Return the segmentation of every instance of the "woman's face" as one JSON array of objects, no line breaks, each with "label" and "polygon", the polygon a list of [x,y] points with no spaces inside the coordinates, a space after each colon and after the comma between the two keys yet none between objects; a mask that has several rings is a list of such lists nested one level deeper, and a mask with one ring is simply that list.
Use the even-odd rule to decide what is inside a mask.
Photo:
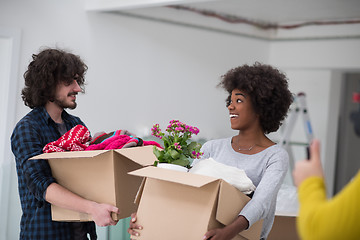
[{"label": "woman's face", "polygon": [[259,116],[255,112],[253,108],[250,95],[238,89],[234,89],[231,94],[231,97],[228,108],[230,117],[231,128],[235,130],[244,130],[256,127],[260,127],[259,120]]}]

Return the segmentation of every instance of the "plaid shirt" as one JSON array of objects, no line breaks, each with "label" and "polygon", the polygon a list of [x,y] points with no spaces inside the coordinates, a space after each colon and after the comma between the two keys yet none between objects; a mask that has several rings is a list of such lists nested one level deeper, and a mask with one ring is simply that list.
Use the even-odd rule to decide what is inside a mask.
[{"label": "plaid shirt", "polygon": [[[55,122],[51,118],[44,107],[39,107],[34,109],[18,122],[11,136],[11,144],[12,150],[15,156],[18,179],[18,187],[23,214],[21,218],[20,233],[20,239],[29,240],[37,239],[50,240],[62,240],[73,239],[73,224],[68,222],[56,222],[51,219],[51,206],[44,198],[47,187],[52,183],[56,182],[52,176],[50,167],[47,160],[27,160],[30,158],[43,152],[42,149],[48,143],[56,140],[61,137]],[[63,110],[62,117],[65,124],[68,131],[77,124],[85,125],[79,118],[71,115]],[[95,223],[90,222],[85,224],[92,239],[96,239]]]}]

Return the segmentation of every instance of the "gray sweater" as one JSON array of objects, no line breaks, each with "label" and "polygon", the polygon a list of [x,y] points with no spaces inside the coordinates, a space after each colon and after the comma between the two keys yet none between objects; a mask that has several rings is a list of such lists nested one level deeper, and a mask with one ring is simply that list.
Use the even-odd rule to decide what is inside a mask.
[{"label": "gray sweater", "polygon": [[[261,237],[262,239],[266,239],[272,227],[275,213],[277,195],[288,169],[288,164],[289,158],[288,154],[284,149],[277,145],[274,145],[256,154],[250,155],[239,153],[234,150],[231,145],[231,138],[226,138],[224,139],[212,140],[205,143],[201,150],[204,154],[202,159],[212,158],[216,161],[227,165],[236,167],[245,171],[247,175],[252,181],[256,188],[254,195],[247,205],[243,208],[239,214],[244,216],[249,222],[249,227],[258,220],[264,219]],[[193,161],[193,165],[202,160],[201,159]]]}]

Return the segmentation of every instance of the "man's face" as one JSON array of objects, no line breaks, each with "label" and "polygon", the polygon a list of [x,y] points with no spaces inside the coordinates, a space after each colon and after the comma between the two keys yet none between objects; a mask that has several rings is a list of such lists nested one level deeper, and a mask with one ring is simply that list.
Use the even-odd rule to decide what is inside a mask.
[{"label": "man's face", "polygon": [[69,85],[64,82],[61,82],[57,87],[56,94],[54,102],[56,104],[60,107],[64,109],[67,108],[71,109],[75,109],[77,105],[76,100],[76,96],[79,92],[83,91],[82,90],[78,84],[75,77],[74,79]]}]

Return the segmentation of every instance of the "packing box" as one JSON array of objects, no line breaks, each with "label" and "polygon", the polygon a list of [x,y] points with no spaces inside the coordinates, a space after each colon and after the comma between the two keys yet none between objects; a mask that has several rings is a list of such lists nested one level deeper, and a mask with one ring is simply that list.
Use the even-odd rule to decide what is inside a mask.
[{"label": "packing box", "polygon": [[[129,172],[148,165],[152,165],[156,159],[151,146],[144,147],[137,147],[114,150],[81,151],[45,153],[32,158],[33,159],[48,159],[53,175],[59,184],[86,199],[92,200],[101,203],[106,203],[116,206],[120,209],[121,215],[114,214],[112,219],[116,220],[128,217],[138,208],[134,201],[137,191],[142,181],[139,177],[126,174]],[[81,213],[62,208],[52,205],[52,219],[56,221],[91,221],[91,216],[85,213]]]},{"label": "packing box", "polygon": [[272,229],[270,233],[269,232],[268,240],[287,240],[291,239],[292,240],[296,240],[300,239],[300,238],[297,233],[296,224],[296,216],[298,215],[291,213],[276,213]]},{"label": "packing box", "polygon": [[[238,215],[240,211],[250,199],[250,198],[223,180],[211,177],[195,174],[153,167],[147,167],[128,173],[135,176],[145,177],[140,187],[135,201],[138,205],[137,216],[137,223],[144,227],[140,232],[140,236],[135,239],[148,239],[195,240],[202,239],[207,230],[223,226],[232,222]],[[262,225],[262,221],[259,221],[247,230],[240,233],[235,239],[259,239]]]}]

